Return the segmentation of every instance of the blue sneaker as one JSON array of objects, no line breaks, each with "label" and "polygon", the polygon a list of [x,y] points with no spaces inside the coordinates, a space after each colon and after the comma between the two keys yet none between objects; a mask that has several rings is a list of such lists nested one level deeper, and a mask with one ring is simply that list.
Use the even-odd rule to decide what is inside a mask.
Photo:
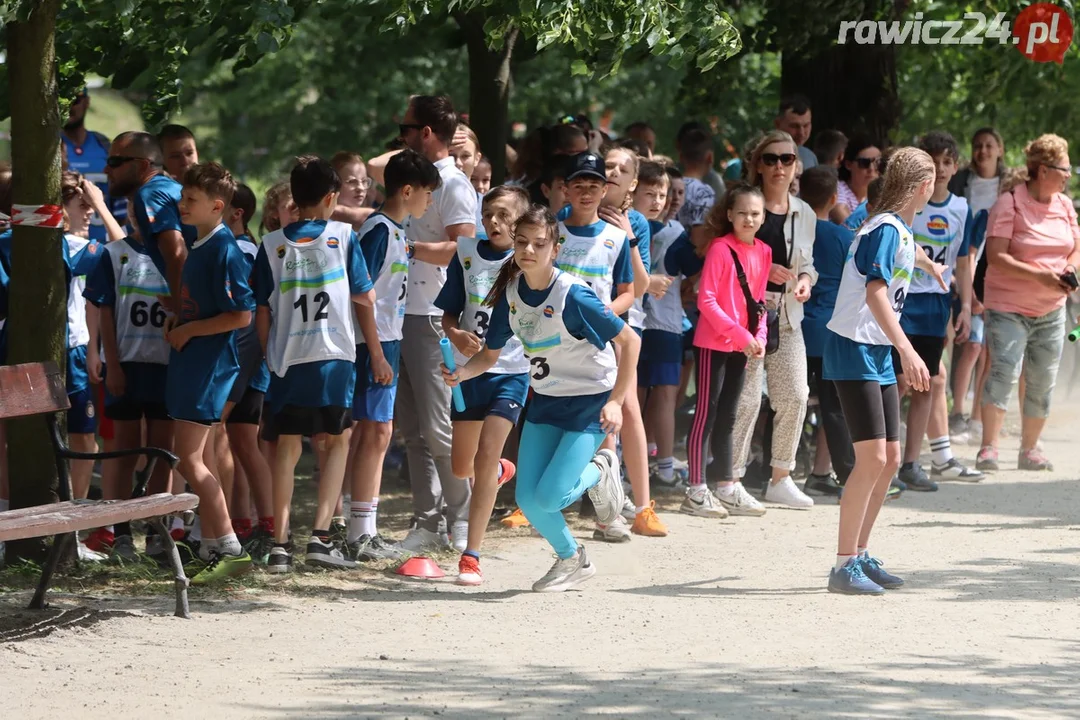
[{"label": "blue sneaker", "polygon": [[879,585],[867,577],[863,570],[863,564],[858,556],[850,560],[841,568],[832,570],[829,577],[828,588],[829,592],[854,595],[879,595],[884,594],[884,589]]},{"label": "blue sneaker", "polygon": [[886,589],[895,589],[903,586],[905,581],[901,578],[893,575],[884,569],[882,563],[879,559],[864,554],[860,559],[863,572],[865,576],[878,585]]}]

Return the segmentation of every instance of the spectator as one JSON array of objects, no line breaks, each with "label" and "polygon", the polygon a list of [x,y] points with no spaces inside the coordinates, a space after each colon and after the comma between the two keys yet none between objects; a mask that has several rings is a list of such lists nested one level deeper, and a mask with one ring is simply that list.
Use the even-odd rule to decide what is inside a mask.
[{"label": "spectator", "polygon": [[[122,224],[126,221],[127,202],[121,196],[114,199],[108,194],[108,179],[105,171],[110,145],[109,138],[102,134],[87,130],[85,126],[85,117],[90,105],[89,92],[84,88],[71,107],[61,135],[65,150],[66,170],[80,173],[88,180],[94,183],[102,192],[113,216]],[[96,215],[91,218],[89,239],[98,242],[106,242],[108,238],[106,228],[100,216]]]},{"label": "spectator", "polygon": [[175,179],[181,181],[189,168],[199,163],[197,147],[194,135],[189,129],[181,125],[170,124],[163,127],[157,136],[160,144],[166,172]]},{"label": "spectator", "polygon": [[814,153],[819,165],[824,165],[839,169],[843,161],[845,150],[848,144],[848,138],[841,132],[837,130],[824,130],[819,133],[814,143]]},{"label": "spectator", "polygon": [[[725,187],[722,177],[713,167],[713,151],[712,134],[708,126],[698,121],[690,121],[683,124],[678,130],[675,142],[676,150],[680,157],[680,163],[683,150],[683,140],[692,134],[696,144],[701,140],[697,133],[704,135],[708,142],[708,150],[710,155],[708,169],[700,179],[713,190],[715,199],[719,200],[725,192]],[[680,168],[685,173],[687,169],[680,164]]]},{"label": "spectator", "polygon": [[341,182],[341,189],[338,199],[338,204],[330,219],[351,224],[357,231],[374,211],[368,204],[368,193],[373,183],[372,179],[368,174],[363,158],[359,154],[347,151],[340,151],[333,156],[330,161]]},{"label": "spectator", "polygon": [[647,122],[641,121],[637,121],[627,126],[623,134],[626,138],[636,140],[645,144],[648,148],[649,152],[641,155],[649,157],[655,152],[656,140],[656,134],[654,130]]},{"label": "spectator", "polygon": [[1066,140],[1048,133],[1027,144],[1025,152],[1029,180],[998,198],[990,212],[985,250],[988,260],[984,292],[986,328],[991,365],[984,389],[982,446],[977,457],[978,469],[998,470],[997,443],[1008,402],[1023,366],[1026,386],[1022,410],[1022,431],[1018,467],[1022,470],[1050,470],[1053,466],[1037,447],[1048,413],[1065,334],[1065,301],[1070,290],[1069,277],[1075,284],[1075,270],[1080,261],[1080,230],[1075,209],[1064,191],[1072,174]]},{"label": "spectator", "polygon": [[799,157],[805,170],[816,166],[818,161],[811,149],[805,146],[810,137],[812,129],[812,114],[809,100],[801,94],[793,94],[782,99],[779,106],[779,111],[774,123],[777,129],[789,134],[796,143]]},{"label": "spectator", "polygon": [[706,218],[717,199],[716,192],[704,179],[712,169],[713,159],[712,140],[703,130],[690,130],[679,140],[679,157],[685,189],[683,203],[676,218],[686,229],[695,248],[702,249],[711,238],[707,229]]},{"label": "spectator", "polygon": [[839,170],[838,201],[830,216],[834,222],[843,224],[848,216],[865,204],[868,185],[880,174],[879,160],[882,156],[881,151],[873,141],[865,137],[858,137],[849,141]]}]

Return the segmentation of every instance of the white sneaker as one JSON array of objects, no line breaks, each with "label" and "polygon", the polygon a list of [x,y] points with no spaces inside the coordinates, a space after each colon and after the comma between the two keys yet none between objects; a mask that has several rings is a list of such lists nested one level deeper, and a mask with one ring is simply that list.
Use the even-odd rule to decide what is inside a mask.
[{"label": "white sneaker", "polygon": [[[81,540],[78,544],[78,560],[86,562],[103,562],[109,559],[109,555],[92,550],[86,546]],[[3,543],[0,543],[0,565],[3,565]]]},{"label": "white sneaker", "polygon": [[533,592],[561,592],[571,589],[596,574],[596,569],[588,560],[583,547],[579,546],[576,554],[570,558],[566,559],[558,558],[549,571],[532,586]]},{"label": "white sneaker", "polygon": [[763,516],[766,512],[766,508],[745,490],[742,482],[737,482],[731,486],[732,490],[728,493],[716,492],[717,499],[731,516]]},{"label": "white sneaker", "polygon": [[[620,514],[621,518],[626,521],[632,523],[636,518],[636,507],[630,497],[626,495]],[[624,488],[624,494],[626,491],[625,486]]]},{"label": "white sneaker", "polygon": [[968,427],[968,431],[969,437],[968,444],[981,446],[983,430],[982,422],[978,420],[970,420]]},{"label": "white sneaker", "polygon": [[609,525],[604,525],[597,523],[593,535],[594,539],[612,543],[619,543],[628,542],[632,539],[630,529],[624,518],[620,515]]},{"label": "white sneaker", "polygon": [[790,476],[786,476],[778,483],[770,483],[766,489],[765,498],[767,502],[774,503],[796,509],[808,509],[814,506],[814,501],[798,488]]},{"label": "white sneaker", "polygon": [[705,484],[688,487],[685,498],[680,508],[680,512],[694,516],[701,517],[722,519],[727,517],[729,513],[708,488]]},{"label": "white sneaker", "polygon": [[625,501],[618,458],[612,450],[602,449],[596,455],[593,460],[600,469],[600,480],[587,491],[594,505],[598,522],[605,525],[611,524],[619,515]]},{"label": "white sneaker", "polygon": [[404,539],[398,544],[398,548],[406,553],[417,554],[444,549],[450,545],[446,534],[430,531],[424,528],[417,527],[410,530]]},{"label": "white sneaker", "polygon": [[452,525],[450,532],[450,537],[451,543],[455,550],[459,552],[463,552],[467,549],[469,525],[467,521],[455,521]]}]

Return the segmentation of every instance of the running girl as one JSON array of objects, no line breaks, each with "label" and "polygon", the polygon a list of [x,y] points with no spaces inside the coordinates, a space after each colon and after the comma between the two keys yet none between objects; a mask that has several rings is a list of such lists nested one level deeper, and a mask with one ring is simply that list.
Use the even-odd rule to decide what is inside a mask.
[{"label": "running girl", "polygon": [[706,220],[706,225],[715,238],[704,252],[705,258],[698,289],[699,319],[694,338],[697,367],[697,406],[687,445],[689,462],[690,484],[680,512],[701,517],[724,518],[729,514],[705,483],[708,447],[713,455],[718,488],[731,488],[732,505],[752,507],[758,504],[744,502],[742,496],[748,494],[733,473],[733,431],[738,403],[742,391],[747,359],[764,357],[767,328],[763,303],[772,257],[771,249],[755,236],[764,219],[764,196],[758,188],[747,185],[737,185],[728,192],[720,205],[714,206]]},{"label": "running girl", "polygon": [[[566,524],[561,512],[588,491],[600,522],[607,525],[618,518],[624,499],[618,461],[613,451],[598,450],[606,435],[618,433],[622,425],[622,406],[631,388],[641,340],[585,283],[554,267],[558,237],[555,219],[545,207],[533,205],[514,226],[515,250],[513,261],[505,264],[484,304],[494,307],[485,347],[454,374],[442,367],[445,382],[451,387],[478,376],[494,366],[512,335],[521,340],[532,369],[531,384],[534,392],[521,435],[516,501],[530,522],[553,547],[558,557],[551,569],[532,586],[536,592],[559,592],[571,589],[594,575],[596,570]],[[612,342],[621,349],[624,362],[617,367]]]},{"label": "running girl", "polygon": [[857,234],[849,250],[843,270],[823,355],[823,378],[834,381],[855,450],[855,464],[845,486],[840,507],[838,550],[834,567],[829,576],[828,591],[847,594],[876,594],[902,586],[905,581],[885,571],[880,561],[867,554],[868,538],[900,461],[899,426],[899,400],[891,351],[894,346],[900,358],[904,376],[915,390],[924,392],[930,389],[930,374],[924,363],[901,328],[899,321],[915,266],[933,276],[944,287],[944,266],[932,263],[915,242],[910,224],[935,191],[935,166],[929,154],[907,146],[893,154],[885,174],[881,197],[873,213]]},{"label": "running girl", "polygon": [[[453,543],[462,553],[459,565],[458,584],[481,585],[480,548],[499,487],[513,477],[515,467],[500,456],[509,434],[518,421],[528,390],[529,363],[519,340],[511,337],[491,370],[460,385],[467,406],[463,413],[451,408],[453,428],[452,461],[455,476],[475,479],[470,504],[467,537],[452,537]],[[442,323],[444,331],[454,346],[457,366],[461,366],[483,348],[483,339],[490,325],[491,310],[484,302],[503,267],[513,256],[513,225],[529,207],[528,192],[519,186],[504,185],[489,192],[483,203],[483,220],[488,240],[459,239],[457,252],[448,269],[446,282],[435,303],[444,312]]]}]

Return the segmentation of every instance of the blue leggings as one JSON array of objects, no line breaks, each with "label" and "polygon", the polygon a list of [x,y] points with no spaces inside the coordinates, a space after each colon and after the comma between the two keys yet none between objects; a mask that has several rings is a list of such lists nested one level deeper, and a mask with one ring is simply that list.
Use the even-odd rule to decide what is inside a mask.
[{"label": "blue leggings", "polygon": [[568,431],[548,424],[536,424],[526,421],[520,437],[516,484],[516,501],[528,520],[552,546],[560,558],[570,558],[576,553],[578,545],[560,512],[575,502],[591,487],[599,481],[599,468],[591,461],[604,439],[604,434]]}]

